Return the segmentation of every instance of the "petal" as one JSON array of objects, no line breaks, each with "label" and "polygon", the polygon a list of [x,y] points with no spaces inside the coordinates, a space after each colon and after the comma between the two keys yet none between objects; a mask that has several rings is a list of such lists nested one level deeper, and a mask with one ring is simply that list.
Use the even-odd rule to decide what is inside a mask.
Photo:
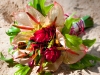
[{"label": "petal", "polygon": [[23,54],[28,53],[30,52],[27,50],[19,50],[21,51],[17,50],[19,51],[14,52],[13,57],[15,62],[16,62],[20,63],[24,65],[28,65],[28,62],[32,60],[31,58],[17,58]]},{"label": "petal", "polygon": [[41,23],[42,27],[46,27],[51,25],[53,23],[51,23],[49,18],[47,17],[49,16],[45,17]]},{"label": "petal", "polygon": [[31,6],[27,6],[27,7],[26,11],[30,13],[34,18],[36,18],[37,21],[40,22],[40,23],[42,27],[46,27],[50,25],[51,24],[49,19],[47,15],[47,17],[45,17],[38,11],[32,7]]},{"label": "petal", "polygon": [[27,50],[16,50],[13,55],[13,57],[14,59],[21,58],[25,56],[26,56],[26,52],[28,54],[31,52]]},{"label": "petal", "polygon": [[[64,26],[64,22],[66,22],[64,21],[64,12],[61,5],[56,2],[54,3],[54,7],[50,10],[50,12],[49,12],[48,16],[51,22],[54,22],[55,19],[56,19],[56,21],[55,24],[57,27],[63,27]],[[57,19],[56,19],[57,18]]]},{"label": "petal", "polygon": [[43,42],[47,39],[45,39],[45,34],[42,33],[35,36],[35,41],[38,42]]},{"label": "petal", "polygon": [[14,61],[24,65],[28,65],[28,62],[32,60],[31,58],[21,58],[17,59],[14,59]]},{"label": "petal", "polygon": [[26,11],[28,11],[37,21],[41,23],[44,22],[45,18],[39,11],[32,7],[27,5],[27,7]]},{"label": "petal", "polygon": [[58,40],[63,47],[66,47],[66,43],[64,37],[58,29],[56,29],[56,36]]},{"label": "petal", "polygon": [[52,71],[53,72],[57,70],[61,64],[63,59],[62,55],[56,60],[57,61],[51,64],[49,64],[43,69],[47,71]]},{"label": "petal", "polygon": [[85,56],[87,48],[83,45],[81,45],[80,49],[82,50],[78,50],[76,55],[75,53],[74,53],[67,50],[62,52],[64,59],[63,57],[63,62],[66,64],[72,64],[77,62],[82,58]]},{"label": "petal", "polygon": [[36,36],[37,35],[45,32],[44,29],[39,29],[41,30],[37,30],[34,34]]},{"label": "petal", "polygon": [[33,32],[31,31],[24,31],[20,32],[16,37],[15,35],[14,39],[12,43],[13,45],[17,45],[19,43],[17,42],[24,41],[24,42],[28,41],[33,34]]},{"label": "petal", "polygon": [[15,19],[17,22],[22,24],[23,25],[30,27],[35,27],[33,26],[37,24],[33,21],[31,19],[26,13],[27,12],[18,12],[15,16],[14,14]]}]

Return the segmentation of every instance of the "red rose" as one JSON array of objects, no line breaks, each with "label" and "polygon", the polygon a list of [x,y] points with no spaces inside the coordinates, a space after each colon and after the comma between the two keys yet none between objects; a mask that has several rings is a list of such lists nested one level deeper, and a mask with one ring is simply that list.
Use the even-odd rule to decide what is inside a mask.
[{"label": "red rose", "polygon": [[61,51],[59,49],[58,51],[56,47],[50,47],[52,48],[47,48],[44,53],[45,59],[48,61],[50,61],[54,63],[60,56],[61,55]]},{"label": "red rose", "polygon": [[30,38],[30,40],[32,40],[36,42],[47,42],[48,41],[54,36],[55,32],[55,27],[51,26],[53,27],[49,27],[43,28],[35,32],[33,37]]}]

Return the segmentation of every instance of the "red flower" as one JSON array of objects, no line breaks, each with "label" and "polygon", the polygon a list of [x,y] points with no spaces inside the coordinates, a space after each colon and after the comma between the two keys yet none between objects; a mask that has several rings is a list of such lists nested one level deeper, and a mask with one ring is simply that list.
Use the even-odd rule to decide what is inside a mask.
[{"label": "red flower", "polygon": [[39,45],[37,44],[32,43],[31,46],[31,50],[35,50],[39,48]]},{"label": "red flower", "polygon": [[47,42],[48,41],[54,36],[55,32],[55,27],[53,26],[51,27],[49,27],[43,28],[35,32],[33,37],[30,38],[30,40],[32,40],[36,42]]},{"label": "red flower", "polygon": [[50,61],[54,63],[60,56],[61,55],[61,51],[59,49],[58,51],[56,47],[50,47],[52,48],[47,48],[44,53],[45,59],[48,61]]}]

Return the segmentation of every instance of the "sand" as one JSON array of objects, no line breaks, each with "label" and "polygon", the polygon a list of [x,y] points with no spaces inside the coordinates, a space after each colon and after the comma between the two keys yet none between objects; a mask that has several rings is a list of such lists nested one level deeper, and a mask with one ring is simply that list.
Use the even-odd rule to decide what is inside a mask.
[{"label": "sand", "polygon": [[[95,55],[99,57],[100,57],[100,14],[99,16],[100,12],[100,0],[55,0],[60,3],[64,9],[64,12],[67,13],[76,12],[76,15],[80,17],[84,16],[85,15],[90,15],[94,20],[94,27],[90,28],[86,30],[86,34],[82,37],[83,39],[87,38],[92,39],[96,38],[96,42],[90,49],[89,47],[88,53]],[[10,56],[7,52],[10,45],[9,41],[9,37],[7,36],[5,32],[6,32],[11,25],[12,22],[11,17],[11,13],[19,10],[22,10],[25,6],[29,0],[2,0],[0,3],[0,52],[2,52],[6,57],[10,57]],[[54,74],[55,75],[100,75],[100,62],[98,62],[95,66],[87,69],[79,70],[74,71],[69,69],[68,66],[69,65],[62,64],[59,68]],[[14,75],[14,73],[16,70],[14,68],[6,66],[9,65],[3,61],[0,61],[0,75]],[[34,69],[33,69],[31,74],[29,75],[36,75],[35,70],[36,72],[36,68]],[[48,0],[49,3],[50,0]]]}]

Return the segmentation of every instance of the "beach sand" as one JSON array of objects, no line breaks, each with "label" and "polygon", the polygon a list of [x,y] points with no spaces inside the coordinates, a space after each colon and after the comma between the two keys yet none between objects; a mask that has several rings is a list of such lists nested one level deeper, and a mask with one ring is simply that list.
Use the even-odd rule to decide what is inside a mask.
[{"label": "beach sand", "polygon": [[[94,22],[94,27],[90,28],[86,30],[86,34],[82,37],[83,39],[87,38],[88,39],[92,39],[96,38],[96,42],[90,49],[89,47],[88,53],[95,55],[99,57],[100,57],[100,0],[56,0],[57,2],[61,4],[64,9],[64,13],[69,13],[76,12],[76,15],[79,17],[86,16],[84,15],[89,15],[93,18]],[[7,36],[5,32],[8,30],[11,25],[12,21],[11,16],[12,12],[15,12],[19,10],[22,10],[25,6],[29,0],[2,0],[0,3],[0,52],[2,52],[7,58],[11,57],[8,53],[8,49],[10,45],[9,41],[9,37]],[[99,62],[93,67],[91,67],[87,69],[79,70],[70,70],[68,67],[68,65],[62,64],[56,72],[54,72],[54,75],[100,75],[100,62]],[[15,70],[16,71],[17,70],[12,67],[9,67],[7,63],[3,61],[0,61],[0,75],[14,75]],[[31,73],[30,75],[36,75],[36,69],[38,68],[34,68]],[[49,3],[50,0],[48,0]]]}]

